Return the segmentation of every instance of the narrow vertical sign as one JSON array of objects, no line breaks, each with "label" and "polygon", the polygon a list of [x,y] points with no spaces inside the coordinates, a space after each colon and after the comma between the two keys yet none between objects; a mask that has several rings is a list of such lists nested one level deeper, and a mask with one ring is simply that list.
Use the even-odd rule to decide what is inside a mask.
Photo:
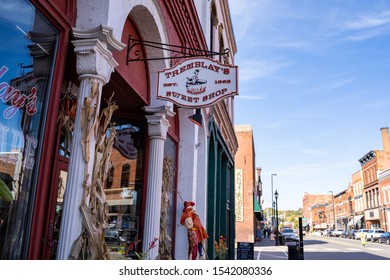
[{"label": "narrow vertical sign", "polygon": [[236,169],[235,172],[235,207],[236,221],[241,221],[241,223],[244,219],[243,206],[243,169]]}]

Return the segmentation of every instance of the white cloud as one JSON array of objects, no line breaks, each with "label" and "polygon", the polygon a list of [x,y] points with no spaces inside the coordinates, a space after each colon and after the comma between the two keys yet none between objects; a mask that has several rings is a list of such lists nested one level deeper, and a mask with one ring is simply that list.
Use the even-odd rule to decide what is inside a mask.
[{"label": "white cloud", "polygon": [[240,63],[239,74],[239,82],[244,83],[255,79],[271,77],[278,71],[284,68],[291,66],[292,64],[291,62],[283,61],[259,60],[252,58],[251,60],[247,60]]},{"label": "white cloud", "polygon": [[243,95],[237,95],[239,96],[235,98],[239,98],[241,99],[256,100],[260,100],[265,99],[265,96],[260,95],[260,96]]},{"label": "white cloud", "polygon": [[377,27],[390,24],[390,11],[383,11],[379,14],[371,15],[364,15],[360,16],[357,20],[353,21],[345,22],[344,26],[348,29],[355,30]]},{"label": "white cloud", "polygon": [[316,156],[322,156],[327,154],[327,152],[323,150],[315,149],[302,149],[300,152],[307,155]]},{"label": "white cloud", "polygon": [[33,16],[32,9],[33,9],[31,5],[26,5],[24,0],[20,0],[6,1],[0,0],[0,13],[2,16],[2,18],[8,20],[12,22],[16,22],[20,25],[21,24],[28,24],[32,22],[32,14]]},{"label": "white cloud", "polygon": [[330,91],[332,91],[342,87],[349,84],[353,83],[356,79],[354,78],[345,78],[340,80],[334,81],[327,86],[327,90]]},{"label": "white cloud", "polygon": [[364,109],[375,110],[383,109],[390,106],[390,104],[389,100],[384,100],[386,101],[381,100],[383,101],[379,101],[367,103],[361,104],[359,107]]},{"label": "white cloud", "polygon": [[248,35],[253,33],[253,25],[260,26],[257,24],[259,20],[265,20],[266,15],[270,14],[269,11],[269,7],[273,5],[272,0],[261,0],[251,1],[233,0],[229,0],[230,12],[233,18],[237,18],[238,20],[233,22],[234,27],[233,27],[235,35],[236,41],[244,38],[248,38]]},{"label": "white cloud", "polygon": [[347,34],[343,40],[350,41],[362,41],[366,40],[389,33],[390,27],[390,10],[378,12],[376,13],[368,14],[357,16],[357,19],[345,21],[341,24],[341,28],[343,32],[354,32],[354,34]]},{"label": "white cloud", "polygon": [[281,174],[281,175],[288,176],[292,176],[292,177],[296,176],[300,177],[302,173],[303,174],[310,174],[310,176],[321,175],[325,176],[328,174],[332,174],[332,172],[341,168],[354,167],[357,165],[357,161],[346,161],[344,162],[334,162],[327,164],[328,163],[307,164],[290,166],[282,169],[277,172]]}]

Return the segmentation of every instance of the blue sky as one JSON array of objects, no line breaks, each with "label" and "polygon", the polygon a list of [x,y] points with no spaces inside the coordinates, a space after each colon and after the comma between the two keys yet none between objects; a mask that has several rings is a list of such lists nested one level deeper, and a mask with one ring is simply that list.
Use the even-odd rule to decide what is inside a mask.
[{"label": "blue sky", "polygon": [[235,38],[238,50],[234,60],[239,69],[239,95],[235,99],[235,124],[249,124],[253,127],[256,155],[256,166],[262,167],[262,178],[264,193],[264,207],[271,206],[271,174],[275,172],[274,189],[279,191],[279,210],[302,208],[302,199],[305,192],[318,193],[339,192],[347,188],[353,173],[360,170],[359,159],[369,151],[383,148],[380,127],[390,127],[390,1],[370,0],[329,0],[325,1],[307,0],[229,0]]}]

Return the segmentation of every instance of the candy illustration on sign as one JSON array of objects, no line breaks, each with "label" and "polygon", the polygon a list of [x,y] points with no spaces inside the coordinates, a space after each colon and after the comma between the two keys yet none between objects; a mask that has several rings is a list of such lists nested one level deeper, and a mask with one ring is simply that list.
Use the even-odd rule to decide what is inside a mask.
[{"label": "candy illustration on sign", "polygon": [[190,108],[199,108],[211,106],[222,99],[238,94],[237,87],[237,66],[224,65],[209,58],[192,58],[183,61],[174,67],[159,72],[158,87],[157,98],[171,101],[181,107]]},{"label": "candy illustration on sign", "polygon": [[198,78],[199,70],[200,69],[196,69],[194,72],[194,76],[190,78],[187,77],[186,87],[187,89],[187,93],[192,94],[200,94],[205,92],[206,91],[207,81],[205,80],[201,80]]}]

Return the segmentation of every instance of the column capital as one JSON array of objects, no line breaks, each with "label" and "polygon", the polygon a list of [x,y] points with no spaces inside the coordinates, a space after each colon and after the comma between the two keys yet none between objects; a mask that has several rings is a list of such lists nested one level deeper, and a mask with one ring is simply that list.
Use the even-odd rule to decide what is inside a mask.
[{"label": "column capital", "polygon": [[75,51],[77,55],[77,61],[76,66],[77,72],[80,76],[79,79],[94,77],[100,79],[105,84],[109,81],[111,73],[113,72],[115,67],[119,65],[113,57],[112,51],[120,51],[125,45],[113,37],[111,28],[101,25],[96,28],[87,30],[78,29],[74,28],[73,31],[74,40],[72,42],[75,47]]},{"label": "column capital", "polygon": [[106,44],[108,50],[112,52],[119,51],[120,51],[127,45],[120,41],[115,38],[113,34],[113,30],[111,27],[104,25],[100,25],[95,28],[91,29],[87,29],[73,28],[72,33],[74,38],[77,39],[81,40],[86,39],[97,39],[102,42]]},{"label": "column capital", "polygon": [[144,109],[145,112],[151,114],[146,116],[148,124],[148,129],[149,137],[151,138],[155,138],[166,139],[166,135],[168,131],[169,125],[170,127],[169,122],[166,118],[166,116],[172,117],[176,114],[170,110],[170,106],[163,106],[155,107],[145,106]]}]

